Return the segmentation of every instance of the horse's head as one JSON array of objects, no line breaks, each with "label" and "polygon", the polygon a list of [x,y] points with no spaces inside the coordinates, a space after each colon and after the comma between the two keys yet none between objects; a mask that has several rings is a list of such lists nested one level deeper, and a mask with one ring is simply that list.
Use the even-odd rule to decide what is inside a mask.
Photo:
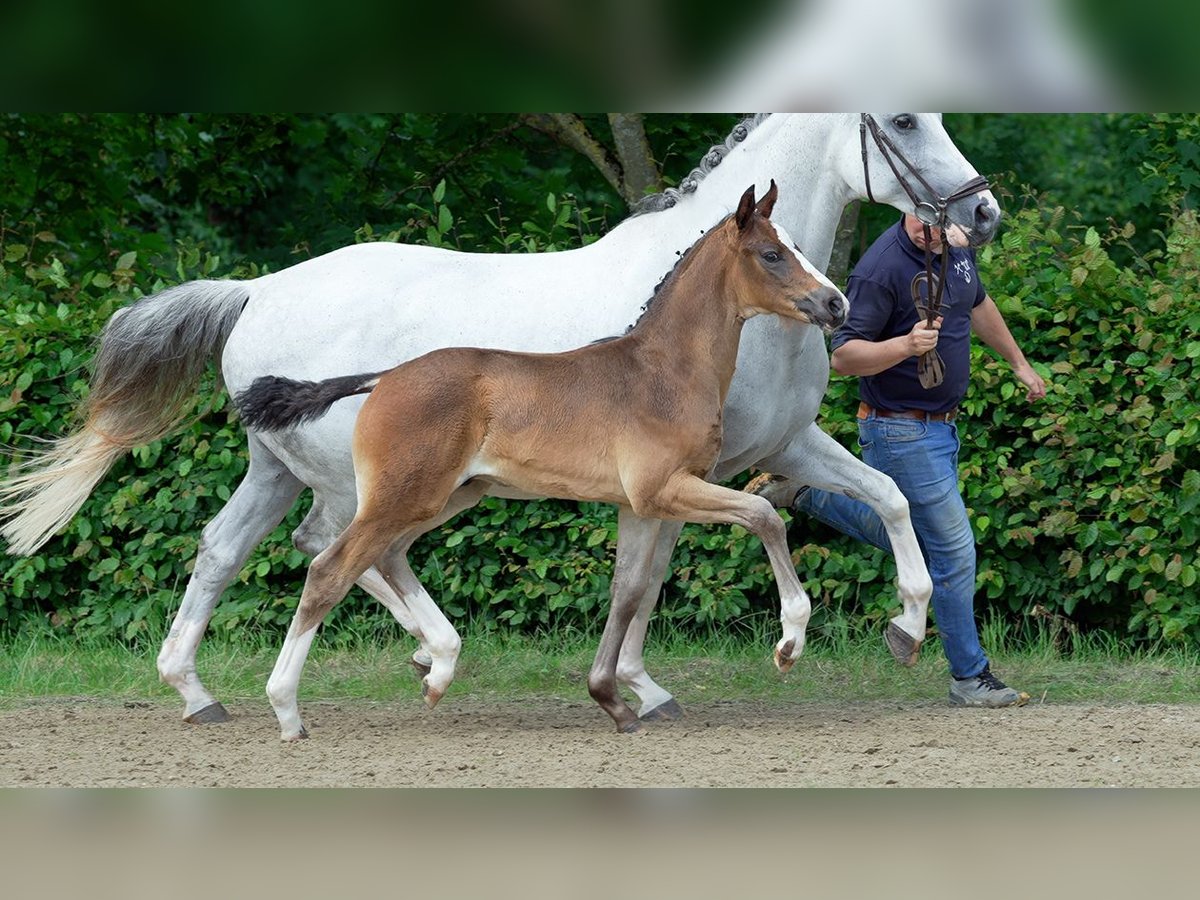
[{"label": "horse's head", "polygon": [[996,197],[949,137],[938,114],[890,113],[860,115],[852,133],[840,144],[838,168],[846,181],[863,198],[886,203],[935,225],[944,217],[945,231],[951,246],[980,246],[995,236],[1001,213]]},{"label": "horse's head", "polygon": [[805,259],[783,228],[769,219],[779,192],[773,179],[767,192],[756,204],[754,184],[743,193],[736,211],[726,222],[733,257],[728,276],[743,317],[772,313],[817,325],[826,329],[835,328],[845,320],[849,308],[847,299],[831,282]]}]

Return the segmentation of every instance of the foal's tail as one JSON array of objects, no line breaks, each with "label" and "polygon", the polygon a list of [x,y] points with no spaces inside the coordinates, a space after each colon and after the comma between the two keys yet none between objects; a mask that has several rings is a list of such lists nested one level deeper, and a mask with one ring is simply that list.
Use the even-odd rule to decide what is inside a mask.
[{"label": "foal's tail", "polygon": [[368,393],[378,384],[382,372],[367,374],[337,377],[321,381],[299,381],[276,376],[266,376],[256,379],[249,388],[237,395],[235,403],[245,426],[270,432],[321,418],[336,401],[349,396]]},{"label": "foal's tail", "polygon": [[249,297],[249,290],[240,281],[193,281],[146,297],[112,315],[101,335],[88,395],[78,409],[83,423],[66,437],[50,442],[48,448],[21,461],[0,484],[0,532],[7,540],[10,554],[32,554],[69,521],[116,459],[129,450],[167,435],[188,416],[208,361],[219,356]]}]

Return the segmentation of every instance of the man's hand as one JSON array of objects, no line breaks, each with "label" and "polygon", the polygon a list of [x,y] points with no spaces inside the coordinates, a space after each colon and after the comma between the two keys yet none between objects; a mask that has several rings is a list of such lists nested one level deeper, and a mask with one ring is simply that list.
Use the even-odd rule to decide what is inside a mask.
[{"label": "man's hand", "polygon": [[1045,382],[1027,362],[1014,368],[1014,373],[1018,379],[1027,389],[1027,401],[1042,399],[1046,396],[1047,388]]},{"label": "man's hand", "polygon": [[919,356],[931,350],[935,349],[938,341],[939,331],[943,321],[943,317],[937,317],[931,326],[924,318],[916,324],[906,338],[909,355],[914,356]]}]

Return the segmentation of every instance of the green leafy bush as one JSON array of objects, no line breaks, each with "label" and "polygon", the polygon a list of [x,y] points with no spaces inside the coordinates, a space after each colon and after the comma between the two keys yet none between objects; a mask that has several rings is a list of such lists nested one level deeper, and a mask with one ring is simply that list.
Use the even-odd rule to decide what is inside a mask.
[{"label": "green leafy bush", "polygon": [[[1146,639],[1200,641],[1196,511],[1200,501],[1196,384],[1200,353],[1200,228],[1191,210],[1175,215],[1151,252],[1132,252],[1128,228],[1101,233],[1042,203],[1031,202],[1008,219],[1001,241],[980,251],[981,272],[1022,347],[1052,384],[1047,400],[1031,406],[1005,364],[978,346],[962,424],[964,489],[980,543],[979,604],[1015,620],[1038,611]],[[168,440],[139,449],[117,464],[62,535],[31,559],[0,559],[0,627],[11,630],[39,620],[73,632],[97,632],[134,640],[159,631],[182,597],[202,527],[217,513],[245,471],[245,441],[223,396],[203,417]],[[170,256],[114,249],[103,266],[69,261],[52,234],[0,230],[0,443],[26,445],[24,437],[65,433],[75,401],[85,390],[90,343],[116,307],[166,284],[215,274],[254,275],[254,269],[226,271],[217,257],[184,243]],[[616,518],[608,506],[551,502],[527,504],[490,500],[420,541],[411,554],[417,573],[452,618],[500,628],[534,629],[590,625],[606,607]],[[687,526],[676,552],[659,613],[677,628],[732,627],[744,617],[776,608],[774,585],[763,549],[740,529]],[[803,521],[793,529],[793,557],[816,603],[813,628],[834,628],[843,613],[878,621],[895,611],[892,558]],[[305,511],[306,500],[253,553],[217,608],[213,629],[284,628],[291,617],[307,563],[288,538]],[[558,249],[591,240],[596,230],[587,210],[552,194],[539,212],[514,226],[498,209],[474,245],[517,250]],[[359,240],[413,240],[457,246],[466,241],[440,187],[427,207],[411,203],[399,227],[359,229]],[[845,445],[853,445],[856,383],[836,377],[827,398],[824,426]],[[334,640],[350,640],[364,628],[391,627],[383,610],[360,599],[337,607],[326,628]],[[1134,262],[1118,266],[1113,249]]]}]

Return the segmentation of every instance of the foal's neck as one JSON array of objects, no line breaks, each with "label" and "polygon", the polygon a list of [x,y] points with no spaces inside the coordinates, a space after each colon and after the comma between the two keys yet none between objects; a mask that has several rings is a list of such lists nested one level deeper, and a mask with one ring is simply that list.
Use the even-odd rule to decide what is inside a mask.
[{"label": "foal's neck", "polygon": [[718,383],[723,397],[733,376],[743,322],[736,299],[730,296],[724,263],[726,259],[725,248],[717,243],[725,239],[722,235],[714,234],[689,253],[669,276],[629,335],[641,354],[654,357],[655,365],[699,375],[710,372]]}]

